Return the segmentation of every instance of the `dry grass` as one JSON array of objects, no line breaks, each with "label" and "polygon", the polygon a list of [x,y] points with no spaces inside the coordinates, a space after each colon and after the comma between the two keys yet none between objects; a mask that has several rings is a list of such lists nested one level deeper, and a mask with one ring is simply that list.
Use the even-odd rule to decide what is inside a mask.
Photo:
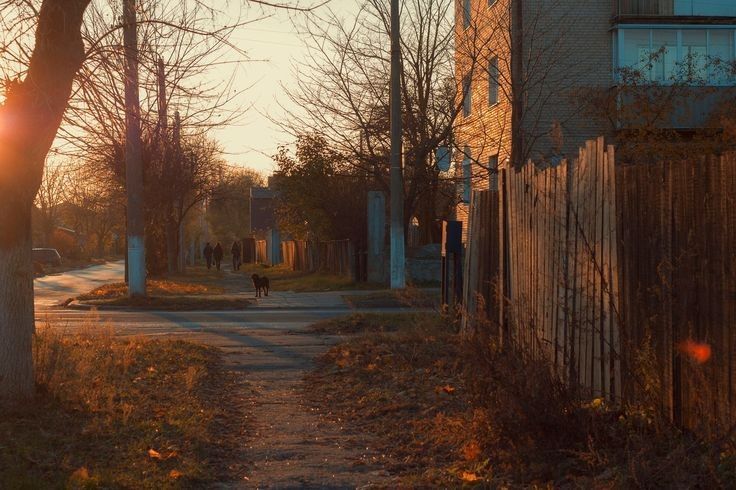
[{"label": "dry grass", "polygon": [[104,285],[76,298],[89,306],[120,307],[128,307],[147,310],[189,311],[202,310],[238,310],[247,307],[249,302],[243,298],[220,296],[225,292],[225,288],[211,284],[202,284],[177,280],[151,279],[147,281],[147,296],[143,298],[128,298],[127,293],[127,285],[123,283],[116,283]]},{"label": "dry grass", "polygon": [[[148,294],[152,296],[169,296],[219,294],[224,292],[223,288],[212,285],[205,285],[187,282],[157,279],[151,279],[146,282]],[[101,286],[93,290],[78,297],[79,300],[98,300],[123,298],[127,296],[127,285],[124,283],[113,283]]]},{"label": "dry grass", "polygon": [[253,291],[251,277],[253,273],[268,277],[271,283],[271,288],[276,291],[312,292],[340,290],[363,290],[382,289],[384,286],[368,283],[355,283],[349,277],[337,276],[320,273],[309,273],[292,271],[284,265],[280,265],[271,267],[257,264],[244,264],[240,271],[233,272],[229,269],[220,271],[213,269],[208,270],[202,266],[188,268],[186,274],[167,276],[170,280],[183,281],[208,287],[223,288],[227,293],[248,292]]},{"label": "dry grass", "polygon": [[272,287],[276,291],[311,292],[328,291],[351,290],[363,290],[380,289],[384,286],[370,283],[361,283],[353,281],[350,277],[333,275],[317,272],[303,272],[293,271],[283,264],[272,267],[267,267],[259,265],[253,265],[248,267],[247,275],[255,273],[269,277]]},{"label": "dry grass", "polygon": [[435,289],[421,289],[414,287],[407,287],[406,289],[400,290],[387,290],[361,295],[351,295],[345,296],[345,300],[354,308],[395,308],[405,307],[428,308],[439,308],[441,301],[439,291]]},{"label": "dry grass", "polygon": [[401,477],[403,485],[410,487],[480,485],[491,487],[652,488],[733,488],[736,484],[736,452],[729,436],[709,442],[676,429],[642,407],[615,407],[602,400],[580,400],[551,374],[548,365],[509,345],[500,350],[490,338],[466,340],[455,334],[454,325],[434,314],[406,316],[358,315],[315,325],[317,332],[355,334],[320,358],[316,370],[307,378],[307,395],[321,410],[334,417],[347,420],[361,431],[376,435],[387,458],[387,470]]},{"label": "dry grass", "polygon": [[115,339],[112,335],[61,335],[46,327],[37,335],[34,348],[38,397],[19,413],[3,414],[0,421],[0,488],[185,488],[225,479],[242,480],[242,468],[228,464],[243,458],[242,450],[236,439],[244,433],[242,408],[237,396],[240,381],[225,371],[218,353],[212,349],[190,343]]}]

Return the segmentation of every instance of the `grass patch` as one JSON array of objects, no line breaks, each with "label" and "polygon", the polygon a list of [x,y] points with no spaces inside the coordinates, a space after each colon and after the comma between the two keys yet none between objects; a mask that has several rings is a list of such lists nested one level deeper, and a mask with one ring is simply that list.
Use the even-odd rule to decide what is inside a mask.
[{"label": "grass patch", "polygon": [[283,264],[272,267],[267,267],[259,265],[251,265],[246,272],[249,278],[252,273],[266,276],[270,279],[273,290],[278,291],[309,292],[351,290],[365,290],[380,289],[384,287],[378,284],[355,282],[349,277],[332,275],[319,272],[303,272],[293,271]]},{"label": "grass patch", "polygon": [[352,281],[349,277],[331,275],[320,273],[309,273],[293,271],[283,264],[272,267],[258,264],[244,264],[239,271],[207,269],[201,266],[188,268],[186,274],[170,275],[166,277],[170,280],[183,281],[213,288],[221,288],[227,293],[254,292],[251,275],[255,273],[269,278],[272,290],[277,291],[311,292],[349,290],[366,290],[381,289],[385,286],[369,283],[360,283]]},{"label": "grass patch", "polygon": [[239,434],[243,418],[237,395],[241,381],[225,370],[217,350],[185,342],[123,340],[102,334],[63,336],[46,327],[37,334],[34,349],[38,397],[17,413],[4,414],[0,419],[0,481],[5,488],[185,488],[225,479],[240,480],[242,468],[230,465],[243,457],[241,446],[230,434]]},{"label": "grass patch", "polygon": [[392,313],[388,314],[370,313],[357,313],[347,316],[320,321],[310,326],[310,330],[316,333],[335,335],[341,335],[396,332],[407,329],[416,330],[416,326],[425,322],[435,328],[440,320],[436,315],[425,313]]},{"label": "grass patch", "polygon": [[147,281],[147,290],[148,296],[144,298],[128,298],[127,293],[127,285],[123,283],[116,283],[104,285],[76,298],[89,306],[120,307],[128,307],[147,310],[189,311],[200,310],[237,310],[245,308],[249,303],[247,299],[222,296],[226,288],[215,285],[164,279],[152,279]]},{"label": "grass patch", "polygon": [[441,300],[439,291],[435,290],[427,290],[412,287],[402,290],[390,290],[378,291],[361,295],[348,295],[344,296],[347,303],[354,308],[390,308],[397,307],[435,308],[439,306]]},{"label": "grass patch", "polygon": [[[169,296],[218,294],[222,294],[224,290],[222,287],[170,280],[160,279],[151,279],[146,281],[146,286],[148,294],[152,296],[161,296],[165,297]],[[128,291],[127,283],[113,283],[98,287],[89,292],[79,296],[78,300],[105,300],[123,298],[127,297]]]},{"label": "grass patch", "polygon": [[315,370],[307,377],[306,395],[324,414],[347,421],[356,429],[377,436],[380,451],[386,455],[386,469],[401,478],[401,486],[414,487],[478,485],[489,487],[586,488],[733,488],[736,484],[736,448],[731,434],[720,434],[717,441],[707,441],[694,434],[680,431],[642,407],[609,405],[603,400],[581,400],[552,375],[546,363],[533,359],[511,345],[501,351],[490,338],[469,341],[456,334],[453,323],[433,314],[404,315],[355,315],[314,325],[316,332],[354,334],[319,358]]}]

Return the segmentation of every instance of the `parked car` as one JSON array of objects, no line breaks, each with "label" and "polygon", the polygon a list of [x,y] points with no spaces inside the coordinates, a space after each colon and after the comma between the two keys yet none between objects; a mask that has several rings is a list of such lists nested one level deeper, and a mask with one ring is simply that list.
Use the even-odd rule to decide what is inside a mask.
[{"label": "parked car", "polygon": [[32,248],[32,259],[34,263],[38,263],[44,265],[58,266],[61,265],[61,257],[58,251],[54,248]]}]

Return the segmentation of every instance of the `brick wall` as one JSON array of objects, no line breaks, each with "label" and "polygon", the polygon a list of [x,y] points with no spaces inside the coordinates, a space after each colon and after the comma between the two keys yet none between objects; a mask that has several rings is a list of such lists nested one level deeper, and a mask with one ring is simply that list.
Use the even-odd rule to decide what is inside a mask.
[{"label": "brick wall", "polygon": [[[473,189],[487,189],[489,185],[488,157],[497,155],[500,167],[506,166],[511,153],[512,127],[512,99],[523,99],[523,115],[519,129],[523,132],[524,157],[539,160],[552,154],[556,145],[549,133],[556,122],[562,129],[562,152],[572,156],[586,140],[602,135],[605,129],[580,113],[584,91],[593,88],[606,88],[612,86],[613,74],[611,20],[614,10],[614,0],[523,0],[521,28],[511,10],[517,0],[497,0],[490,6],[488,0],[470,0],[471,21],[467,29],[464,24],[464,0],[456,0],[456,81],[458,105],[462,103],[463,83],[467,76],[471,77],[471,114],[465,118],[462,114],[458,117],[455,134],[457,148],[469,147],[472,158]],[[511,32],[522,34],[523,69],[519,79],[521,86],[512,90],[511,77]],[[498,57],[498,103],[489,105],[489,86],[488,59]],[[464,223],[467,219],[467,205],[459,204],[455,216]],[[455,160],[457,177],[462,178],[462,153],[457,151]]]}]

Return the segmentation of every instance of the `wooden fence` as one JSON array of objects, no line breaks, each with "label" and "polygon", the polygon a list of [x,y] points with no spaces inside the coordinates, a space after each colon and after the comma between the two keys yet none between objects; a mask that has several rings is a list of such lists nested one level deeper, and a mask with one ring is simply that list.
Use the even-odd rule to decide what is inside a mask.
[{"label": "wooden fence", "polygon": [[[620,167],[617,172],[618,190],[617,202],[621,257],[620,267],[623,334],[622,348],[625,353],[632,353],[648,342],[656,359],[654,376],[661,384],[663,406],[677,423],[690,428],[702,428],[703,422],[712,427],[731,427],[736,417],[736,153],[720,157],[696,158],[691,161]],[[632,397],[638,396],[644,387],[639,379],[631,377],[624,382],[624,393]],[[636,367],[635,359],[628,355],[622,357],[626,371],[633,371]],[[698,343],[692,357],[687,356],[688,341]]]},{"label": "wooden fence", "polygon": [[267,240],[255,240],[255,262],[258,264],[269,264],[269,261],[267,253]]},{"label": "wooden fence", "polygon": [[319,258],[316,255],[316,249],[312,242],[301,240],[282,241],[281,246],[283,262],[294,271],[298,271],[311,272],[316,270]]},{"label": "wooden fence", "polygon": [[355,269],[355,257],[354,248],[350,240],[343,240],[316,242],[294,240],[282,242],[281,247],[283,260],[292,270],[297,271],[311,272],[318,271],[341,276],[353,276]]},{"label": "wooden fence", "polygon": [[[468,250],[466,254],[465,328],[473,328],[478,314],[490,316],[502,335],[508,335],[552,363],[561,377],[582,389],[581,395],[631,400],[641,395],[643,385],[640,356],[649,351],[662,406],[676,422],[692,428],[706,415],[723,426],[736,415],[736,311],[736,254],[730,251],[736,243],[735,156],[653,165],[615,166],[613,149],[600,139],[586,144],[576,160],[542,171],[529,163],[519,172],[503,171],[500,192],[475,193],[471,200]],[[709,361],[699,364],[682,353],[687,341],[694,342],[712,354]]]}]

